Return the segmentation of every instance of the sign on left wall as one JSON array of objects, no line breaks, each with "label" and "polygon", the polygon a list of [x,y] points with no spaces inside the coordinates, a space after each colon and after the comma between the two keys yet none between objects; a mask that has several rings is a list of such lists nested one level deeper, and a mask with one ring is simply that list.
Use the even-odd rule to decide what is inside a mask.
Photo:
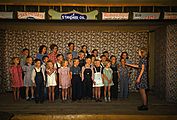
[{"label": "sign on left wall", "polygon": [[40,19],[45,19],[45,12],[17,12],[17,18],[20,19],[33,19],[31,20],[36,19],[42,20]]},{"label": "sign on left wall", "polygon": [[0,12],[0,19],[13,19],[13,12]]}]

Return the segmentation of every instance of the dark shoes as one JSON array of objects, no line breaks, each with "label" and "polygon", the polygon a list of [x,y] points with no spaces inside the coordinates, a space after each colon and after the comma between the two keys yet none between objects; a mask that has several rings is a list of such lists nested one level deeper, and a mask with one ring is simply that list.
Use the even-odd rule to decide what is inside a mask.
[{"label": "dark shoes", "polygon": [[102,100],[101,99],[97,99],[94,101],[98,102],[102,102]]},{"label": "dark shoes", "polygon": [[148,109],[147,105],[141,105],[143,106],[139,106],[136,108],[140,111],[147,111]]}]

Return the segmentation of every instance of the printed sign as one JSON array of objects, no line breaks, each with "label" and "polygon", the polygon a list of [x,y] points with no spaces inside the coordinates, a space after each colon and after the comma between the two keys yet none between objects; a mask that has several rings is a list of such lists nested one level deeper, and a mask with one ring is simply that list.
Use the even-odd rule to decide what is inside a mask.
[{"label": "printed sign", "polygon": [[58,12],[52,9],[49,9],[48,13],[51,17],[52,20],[95,20],[97,19],[96,16],[98,13],[98,11],[96,10],[86,13],[82,13],[74,10],[69,12]]},{"label": "printed sign", "polygon": [[62,20],[86,20],[87,18],[87,16],[85,15],[83,15],[75,13],[72,13],[68,14],[62,14],[61,17]]},{"label": "printed sign", "polygon": [[29,19],[33,20],[36,19],[45,19],[45,12],[17,12],[17,15],[18,19]]},{"label": "printed sign", "polygon": [[174,20],[172,19],[177,19],[177,12],[165,12],[164,15],[164,19],[169,19]]},{"label": "printed sign", "polygon": [[137,12],[133,12],[133,20],[154,20],[159,19],[160,15],[160,13],[145,13]]},{"label": "printed sign", "polygon": [[0,12],[0,19],[13,19],[13,12]]},{"label": "printed sign", "polygon": [[102,20],[128,20],[129,14],[130,13],[109,13],[103,12],[102,15]]}]

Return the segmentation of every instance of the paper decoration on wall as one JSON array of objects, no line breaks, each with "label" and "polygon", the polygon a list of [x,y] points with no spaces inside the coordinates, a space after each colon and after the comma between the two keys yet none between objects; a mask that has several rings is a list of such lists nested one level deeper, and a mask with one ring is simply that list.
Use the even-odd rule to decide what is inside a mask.
[{"label": "paper decoration on wall", "polygon": [[130,13],[112,13],[102,12],[102,20],[128,20],[129,14]]},{"label": "paper decoration on wall", "polygon": [[45,19],[45,12],[17,12],[17,18],[20,19],[32,19],[30,20],[39,19]]},{"label": "paper decoration on wall", "polygon": [[0,12],[0,19],[13,19],[13,12]]},{"label": "paper decoration on wall", "polygon": [[49,9],[48,13],[51,17],[52,20],[95,20],[97,19],[96,16],[98,13],[98,11],[96,10],[86,13],[82,13],[75,10],[68,12],[58,12],[52,9]]},{"label": "paper decoration on wall", "polygon": [[147,13],[137,12],[133,12],[133,20],[154,20],[159,19],[160,15],[160,13]]},{"label": "paper decoration on wall", "polygon": [[177,12],[164,12],[164,19],[173,19],[171,20],[176,19],[177,19]]}]

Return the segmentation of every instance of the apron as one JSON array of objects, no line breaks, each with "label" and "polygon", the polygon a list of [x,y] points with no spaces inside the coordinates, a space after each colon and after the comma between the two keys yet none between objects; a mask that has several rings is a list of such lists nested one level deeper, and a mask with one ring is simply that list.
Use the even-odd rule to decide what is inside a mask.
[{"label": "apron", "polygon": [[93,87],[100,87],[104,86],[102,79],[102,77],[101,73],[102,67],[100,68],[100,72],[97,72],[96,68],[94,66],[96,73],[94,73],[94,78],[95,84],[93,84]]}]

